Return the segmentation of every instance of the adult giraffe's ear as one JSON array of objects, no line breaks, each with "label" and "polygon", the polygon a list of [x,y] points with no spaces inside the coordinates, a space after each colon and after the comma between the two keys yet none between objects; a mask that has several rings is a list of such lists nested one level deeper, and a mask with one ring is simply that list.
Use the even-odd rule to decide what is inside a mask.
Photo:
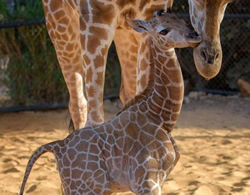
[{"label": "adult giraffe's ear", "polygon": [[138,19],[134,20],[126,19],[127,23],[135,30],[138,32],[142,33],[144,32],[148,32],[150,28],[149,27],[149,22],[146,22],[142,20],[136,20]]}]

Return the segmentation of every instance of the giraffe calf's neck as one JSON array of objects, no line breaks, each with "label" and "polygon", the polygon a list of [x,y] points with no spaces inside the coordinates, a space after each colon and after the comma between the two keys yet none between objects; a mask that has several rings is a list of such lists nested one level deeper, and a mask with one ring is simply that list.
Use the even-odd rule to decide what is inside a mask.
[{"label": "giraffe calf's neck", "polygon": [[52,152],[55,156],[57,165],[65,194],[111,194],[112,192],[131,191],[137,194],[143,195],[148,194],[157,195],[161,195],[161,188],[167,177],[178,161],[179,157],[179,150],[174,139],[170,134],[179,114],[181,107],[183,95],[183,81],[180,68],[173,47],[187,47],[200,42],[200,37],[190,38],[190,30],[186,27],[185,23],[174,15],[162,12],[158,12],[149,22],[138,20],[127,21],[133,28],[139,32],[147,32],[147,36],[151,66],[152,70],[150,75],[151,83],[147,89],[141,94],[137,96],[115,117],[109,121],[100,125],[86,128],[75,131],[63,140],[53,142],[40,147],[31,157],[26,170],[20,193],[23,194],[25,185],[34,162],[45,152]]}]

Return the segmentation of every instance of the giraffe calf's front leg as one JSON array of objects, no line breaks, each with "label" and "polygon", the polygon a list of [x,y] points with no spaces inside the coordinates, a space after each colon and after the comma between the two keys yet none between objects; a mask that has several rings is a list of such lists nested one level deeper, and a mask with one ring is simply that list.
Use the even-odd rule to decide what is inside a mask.
[{"label": "giraffe calf's front leg", "polygon": [[137,179],[142,181],[142,183],[138,185],[136,191],[133,191],[138,195],[161,195],[161,185],[159,181],[160,176],[161,177],[159,173],[147,173],[145,180],[143,176],[140,178]]},{"label": "giraffe calf's front leg", "polygon": [[174,150],[175,150],[175,159],[173,165],[174,163],[174,167],[176,165],[180,158],[180,152],[179,147],[178,147],[176,142],[174,138],[173,138],[171,134],[169,134],[170,141],[172,142]]}]

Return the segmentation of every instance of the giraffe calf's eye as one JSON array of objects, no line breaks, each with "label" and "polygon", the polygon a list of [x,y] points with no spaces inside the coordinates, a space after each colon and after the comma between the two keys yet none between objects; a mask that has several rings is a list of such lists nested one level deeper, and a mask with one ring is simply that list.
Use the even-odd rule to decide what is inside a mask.
[{"label": "giraffe calf's eye", "polygon": [[160,34],[163,35],[167,35],[169,32],[170,31],[166,29],[162,29],[164,30],[160,31]]}]

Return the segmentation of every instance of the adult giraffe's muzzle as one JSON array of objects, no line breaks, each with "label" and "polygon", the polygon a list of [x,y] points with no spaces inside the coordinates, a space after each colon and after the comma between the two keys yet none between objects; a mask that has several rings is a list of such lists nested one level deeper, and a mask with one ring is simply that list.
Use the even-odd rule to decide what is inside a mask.
[{"label": "adult giraffe's muzzle", "polygon": [[201,75],[207,79],[209,79],[215,77],[219,72],[221,68],[222,58],[222,51],[220,41],[220,39],[208,40],[207,41],[206,37],[203,37],[202,41],[198,46],[194,48],[193,53],[193,55],[195,63],[196,68],[200,75]]},{"label": "adult giraffe's muzzle", "polygon": [[190,17],[192,25],[197,32],[202,36],[202,41],[193,51],[193,55],[195,63],[196,68],[200,75],[201,75],[207,79],[210,79],[216,76],[219,72],[221,68],[222,60],[222,50],[220,40],[220,25],[223,19],[225,11],[227,4],[232,0],[188,0],[189,4],[189,9]]}]

